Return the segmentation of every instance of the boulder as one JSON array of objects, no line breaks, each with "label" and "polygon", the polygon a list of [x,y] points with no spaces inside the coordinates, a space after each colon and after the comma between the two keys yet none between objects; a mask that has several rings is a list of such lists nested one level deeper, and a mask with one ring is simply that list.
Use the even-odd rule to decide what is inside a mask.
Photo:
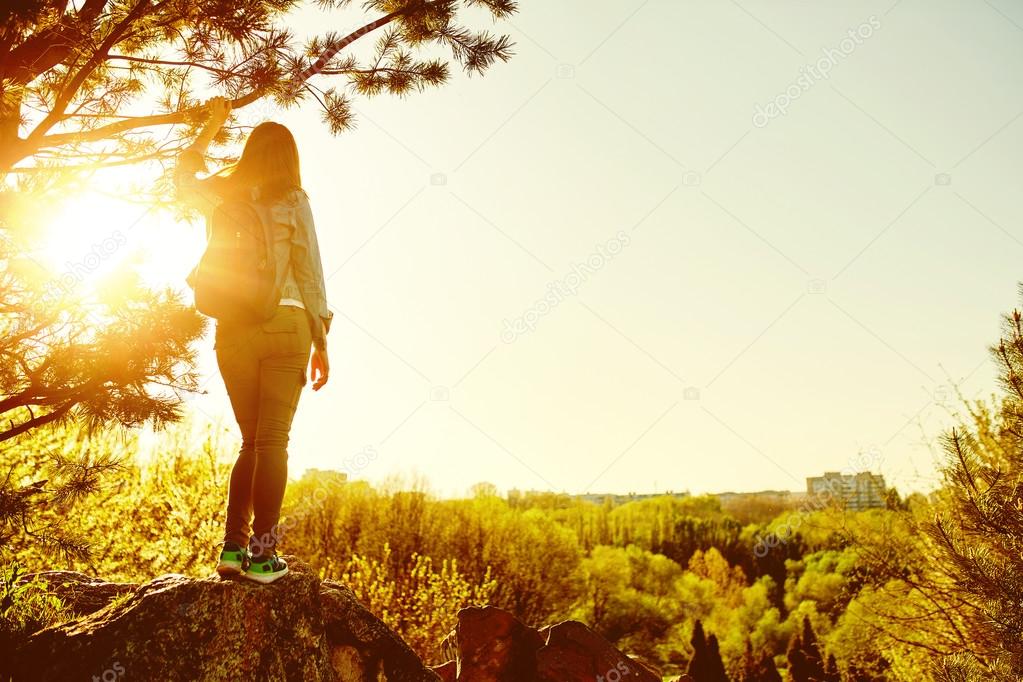
[{"label": "boulder", "polygon": [[536,665],[538,677],[541,682],[616,682],[623,680],[630,682],[660,682],[661,678],[617,649],[605,639],[579,621],[566,621],[547,628],[547,643],[536,653]]},{"label": "boulder", "polygon": [[453,659],[441,665],[430,668],[441,677],[444,682],[457,682],[457,664]]},{"label": "boulder", "polygon": [[324,682],[436,682],[442,678],[428,668],[401,639],[361,605],[343,584],[320,580],[307,565],[292,557],[286,557],[291,572],[271,585],[211,577],[197,580],[170,573],[137,586],[105,584],[82,575],[36,575],[52,584],[55,593],[65,595],[73,611],[83,615],[67,623],[39,631],[18,647],[10,661],[0,662],[12,680],[40,682],[71,680],[114,681],[140,679],[171,682],[257,680]]},{"label": "boulder", "polygon": [[60,598],[67,608],[73,613],[79,615],[88,615],[104,607],[114,599],[135,591],[138,584],[108,582],[79,572],[69,571],[48,571],[22,576],[21,582],[34,580],[46,583],[48,592]]},{"label": "boulder", "polygon": [[575,621],[566,621],[537,630],[524,624],[509,613],[494,607],[473,607],[458,611],[458,625],[441,646],[442,651],[453,659],[447,665],[455,664],[455,677],[444,679],[462,682],[660,682],[661,678],[647,667],[618,650],[605,639],[582,623]]},{"label": "boulder", "polygon": [[459,612],[456,628],[448,638],[448,651],[453,643],[456,652],[457,680],[470,680],[481,682],[535,682],[535,653],[544,643],[538,632],[522,623],[511,614],[501,609],[488,606],[463,608]]}]

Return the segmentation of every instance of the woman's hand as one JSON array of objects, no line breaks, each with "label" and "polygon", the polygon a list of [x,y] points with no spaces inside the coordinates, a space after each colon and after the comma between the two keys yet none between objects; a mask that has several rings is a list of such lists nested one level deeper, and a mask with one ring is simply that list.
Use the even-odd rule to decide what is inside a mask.
[{"label": "woman's hand", "polygon": [[206,101],[203,106],[206,108],[210,115],[210,119],[207,124],[207,128],[214,126],[218,129],[226,121],[230,113],[232,106],[231,100],[221,96],[216,96]]},{"label": "woman's hand", "polygon": [[209,99],[201,106],[208,111],[209,117],[202,131],[189,148],[204,155],[210,143],[217,132],[227,120],[232,107],[230,99],[218,96]]},{"label": "woman's hand", "polygon": [[313,381],[313,390],[317,391],[327,383],[329,376],[329,361],[326,348],[321,349],[313,349],[310,361],[310,380]]}]

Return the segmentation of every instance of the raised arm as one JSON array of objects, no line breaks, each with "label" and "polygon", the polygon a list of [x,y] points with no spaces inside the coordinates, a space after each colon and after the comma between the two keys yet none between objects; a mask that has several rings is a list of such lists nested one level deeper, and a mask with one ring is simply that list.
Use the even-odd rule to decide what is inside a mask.
[{"label": "raised arm", "polygon": [[207,216],[218,203],[217,197],[203,187],[195,174],[199,172],[207,172],[205,155],[213,138],[226,121],[231,109],[230,101],[222,97],[214,97],[204,104],[211,116],[195,141],[179,155],[174,175],[178,200],[196,207]]}]

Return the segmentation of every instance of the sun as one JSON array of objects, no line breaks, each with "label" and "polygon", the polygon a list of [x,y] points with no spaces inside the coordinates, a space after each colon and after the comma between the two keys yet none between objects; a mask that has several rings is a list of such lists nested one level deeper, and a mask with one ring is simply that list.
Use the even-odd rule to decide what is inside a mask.
[{"label": "sun", "polygon": [[68,281],[73,280],[82,285],[90,283],[115,269],[128,255],[129,235],[136,218],[125,203],[94,192],[82,192],[62,201],[52,215],[46,217],[41,242],[36,253],[50,272]]},{"label": "sun", "polygon": [[171,217],[118,193],[87,189],[65,198],[57,207],[41,209],[42,227],[41,240],[33,256],[47,271],[51,286],[70,298],[89,296],[103,283],[130,268],[148,285],[155,288],[169,287],[181,290],[185,288],[185,278],[200,256],[205,243],[204,232],[201,226],[176,221]]}]

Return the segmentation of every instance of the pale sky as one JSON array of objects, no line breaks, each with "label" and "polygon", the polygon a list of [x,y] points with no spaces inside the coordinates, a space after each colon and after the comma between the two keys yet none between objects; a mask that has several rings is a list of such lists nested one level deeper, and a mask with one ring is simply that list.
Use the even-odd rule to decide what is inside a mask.
[{"label": "pale sky", "polygon": [[[388,97],[357,101],[358,128],[333,139],[312,107],[296,112],[253,111],[289,125],[297,136],[318,229],[335,321],[330,336],[332,378],[323,392],[302,394],[289,452],[293,477],[309,467],[348,469],[351,476],[377,482],[392,474],[425,476],[439,495],[463,495],[472,483],[571,492],[804,490],[806,475],[871,468],[905,491],[929,488],[935,482],[934,444],[957,407],[953,382],[970,398],[998,390],[986,347],[997,340],[1000,314],[1016,306],[1023,234],[1019,188],[1023,175],[1023,4],[1006,1],[892,0],[854,3],[523,0],[519,15],[495,29],[511,34],[517,55],[479,79],[456,71],[452,84],[401,100]],[[191,402],[200,417],[222,415],[234,431],[209,340],[201,364],[210,394]],[[753,116],[792,87],[785,114]],[[555,281],[574,285],[552,305],[536,307]],[[504,322],[529,315],[534,328],[510,339]],[[300,34],[325,24],[307,16],[295,26]],[[202,227],[179,227],[201,249]],[[352,462],[366,447],[375,455],[362,467]],[[812,65],[829,58],[827,79]]]}]

